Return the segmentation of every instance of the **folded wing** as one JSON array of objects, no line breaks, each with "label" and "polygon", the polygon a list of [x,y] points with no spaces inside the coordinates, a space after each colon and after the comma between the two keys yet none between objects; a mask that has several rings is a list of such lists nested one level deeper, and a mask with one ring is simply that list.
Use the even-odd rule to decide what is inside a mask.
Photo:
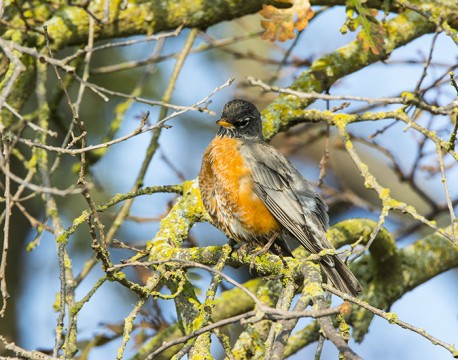
[{"label": "folded wing", "polygon": [[[240,150],[252,171],[252,176],[254,184],[254,190],[269,210],[287,231],[309,252],[315,254],[325,249],[334,249],[325,236],[328,224],[327,206],[318,194],[314,191],[312,187],[279,151],[264,142],[245,142]],[[333,285],[341,290],[354,295],[361,291],[361,287],[357,280],[345,264],[336,256],[322,256],[321,261],[324,270]]]}]

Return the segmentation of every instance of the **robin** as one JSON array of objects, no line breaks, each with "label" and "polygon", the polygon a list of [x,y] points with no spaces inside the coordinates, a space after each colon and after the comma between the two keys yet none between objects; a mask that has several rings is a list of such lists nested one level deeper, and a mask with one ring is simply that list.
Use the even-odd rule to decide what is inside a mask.
[{"label": "robin", "polygon": [[[204,205],[217,227],[238,243],[256,244],[262,246],[264,252],[269,250],[279,255],[292,256],[286,240],[295,238],[309,253],[316,254],[326,249],[334,249],[325,234],[329,226],[326,204],[307,181],[278,150],[265,142],[262,133],[261,115],[253,103],[236,98],[224,106],[221,119],[216,122],[220,127],[218,132],[205,151],[199,176],[199,184]],[[337,255],[325,255],[320,258],[320,264],[332,285],[343,292],[356,296],[362,291],[362,287],[344,262]]]}]

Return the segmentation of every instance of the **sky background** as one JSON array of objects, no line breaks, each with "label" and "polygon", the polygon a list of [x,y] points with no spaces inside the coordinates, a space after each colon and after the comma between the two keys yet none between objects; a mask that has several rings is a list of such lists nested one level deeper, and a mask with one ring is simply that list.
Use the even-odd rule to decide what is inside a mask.
[{"label": "sky background", "polygon": [[[250,61],[235,62],[231,56],[212,51],[189,56],[181,73],[171,103],[189,105],[204,97],[231,77],[236,77],[236,83],[215,95],[210,106],[218,115],[214,117],[198,113],[187,113],[171,121],[172,128],[162,132],[159,149],[148,171],[144,186],[181,183],[179,177],[163,160],[164,155],[189,180],[197,176],[203,151],[217,130],[215,123],[225,102],[231,99],[251,92],[254,99],[258,90],[241,88],[240,84],[247,75],[264,78],[273,69]],[[25,272],[18,314],[21,336],[19,344],[29,349],[52,348],[57,314],[51,308],[59,289],[55,242],[47,233],[36,250],[22,255]],[[402,320],[425,330],[434,336],[448,343],[458,343],[457,270],[452,270],[437,277],[410,292],[394,304],[391,310]],[[354,345],[354,350],[365,359],[450,359],[450,353],[417,335],[376,317],[362,344]],[[380,63],[346,77],[332,88],[331,94],[346,94],[372,97],[397,95],[404,90],[413,90],[422,70],[422,66],[384,64]],[[111,147],[105,157],[93,167],[94,177],[104,184],[99,198],[107,199],[117,193],[124,193],[130,191],[152,134],[147,133]],[[104,324],[121,322],[128,314],[136,300],[129,292],[119,285],[107,282],[83,309],[79,321],[80,337],[85,340],[106,331]],[[354,39],[356,34],[340,35],[339,30],[345,18],[344,8],[336,8],[325,12],[316,19],[302,35],[292,56],[317,58]],[[391,149],[402,165],[408,168],[414,159],[416,138],[412,133],[403,133],[404,124],[398,124],[379,138],[380,142]],[[383,184],[392,186],[395,199],[406,196],[404,188],[397,184],[386,158],[374,151],[357,146],[364,159],[379,166],[371,168]],[[167,204],[173,197],[167,194],[138,197],[131,211],[132,215],[159,216],[165,212]],[[125,242],[140,244],[153,237],[158,228],[158,223],[139,223],[127,222],[116,237]],[[306,148],[307,157],[301,152],[291,157],[292,161],[309,180],[317,181],[319,172],[318,163],[322,148],[320,142],[311,149]],[[410,44],[395,51],[388,62],[424,58],[429,51],[432,35],[424,36]],[[248,17],[235,24],[226,22],[210,28],[208,32],[217,38],[259,29],[259,18]],[[127,113],[117,137],[130,133],[138,126],[138,114],[149,110],[153,121],[157,116],[157,109],[141,104],[134,104]],[[333,182],[339,174],[352,173],[349,182],[355,179],[355,186],[361,186],[356,169],[337,151],[331,155],[331,165],[336,174],[329,174],[325,181]],[[457,48],[447,36],[439,35],[433,61],[449,64],[455,63],[458,55]],[[278,47],[287,48],[291,42],[271,44],[258,40],[239,43],[236,48],[242,50],[251,49],[261,55],[282,58]],[[191,231],[201,246],[225,243],[226,237],[208,224],[199,224]],[[78,274],[90,248],[90,240],[77,235],[71,239],[70,249],[75,253],[73,266]],[[151,92],[160,94],[173,67],[173,61],[160,64],[148,85]],[[143,44],[123,49],[124,59],[142,59],[150,54],[155,44]],[[372,213],[362,209],[352,209],[331,219],[331,223],[347,218],[358,217],[378,219],[379,210]],[[441,182],[434,177],[422,179],[422,183],[436,199],[445,199]],[[114,359],[119,342],[115,342],[92,352],[90,359]],[[79,300],[103,273],[97,266],[77,290],[76,296]],[[368,136],[389,122],[376,122],[350,127],[354,134]],[[166,41],[164,54],[179,50],[187,34],[186,29],[179,38]],[[174,321],[175,316],[172,302],[161,302],[161,308],[167,320]],[[291,359],[312,359],[317,344],[312,344]],[[335,359],[338,355],[332,344],[326,342],[322,359]],[[112,104],[98,111],[105,115],[98,127],[112,120]],[[458,175],[454,169],[448,175],[452,194],[458,194],[458,188],[454,182]],[[285,70],[286,76],[279,81],[279,85],[287,85],[299,73]],[[195,283],[204,290],[209,280],[208,274],[196,271],[202,276]],[[246,271],[227,269],[228,273],[240,280],[247,279]],[[399,247],[405,246],[423,235],[414,234],[397,243]],[[399,223],[394,217],[385,224],[393,231]],[[114,259],[122,259],[125,253],[113,249]],[[325,109],[325,103],[315,102],[310,108]],[[75,214],[68,213],[65,219],[67,227]],[[125,354],[134,354],[135,350],[130,343]],[[450,101],[450,93],[444,92],[444,103]],[[108,56],[97,61],[110,63]],[[35,232],[30,232],[29,241],[35,237]],[[432,75],[444,69],[432,69]],[[122,83],[113,83],[114,87],[123,87]],[[93,138],[92,143],[100,142],[100,138]],[[99,100],[88,100],[99,106]],[[96,82],[101,78],[94,77],[90,80]],[[431,81],[429,75],[424,83]],[[358,104],[349,109],[358,109]],[[276,147],[282,144],[274,141]]]}]

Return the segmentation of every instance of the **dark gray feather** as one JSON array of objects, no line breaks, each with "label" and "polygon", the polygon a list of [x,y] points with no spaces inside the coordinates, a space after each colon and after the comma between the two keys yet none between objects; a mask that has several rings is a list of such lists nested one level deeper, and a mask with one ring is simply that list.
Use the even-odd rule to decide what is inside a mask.
[{"label": "dark gray feather", "polygon": [[[332,246],[327,240],[324,234],[328,226],[327,207],[310,185],[279,151],[265,143],[254,141],[245,141],[241,148],[241,152],[251,169],[254,183],[254,190],[281,224],[311,253],[317,253]],[[322,260],[330,266],[334,264],[332,257],[326,257]]]}]

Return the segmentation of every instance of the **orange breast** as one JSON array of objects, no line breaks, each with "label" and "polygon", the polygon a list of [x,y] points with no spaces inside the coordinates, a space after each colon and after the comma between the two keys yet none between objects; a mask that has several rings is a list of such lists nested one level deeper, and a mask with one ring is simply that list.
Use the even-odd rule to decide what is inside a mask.
[{"label": "orange breast", "polygon": [[207,210],[210,214],[218,227],[237,240],[258,237],[266,238],[280,229],[280,225],[253,190],[253,183],[250,169],[246,165],[238,150],[241,141],[237,139],[216,137],[209,145],[204,155],[199,181],[203,201]]}]

